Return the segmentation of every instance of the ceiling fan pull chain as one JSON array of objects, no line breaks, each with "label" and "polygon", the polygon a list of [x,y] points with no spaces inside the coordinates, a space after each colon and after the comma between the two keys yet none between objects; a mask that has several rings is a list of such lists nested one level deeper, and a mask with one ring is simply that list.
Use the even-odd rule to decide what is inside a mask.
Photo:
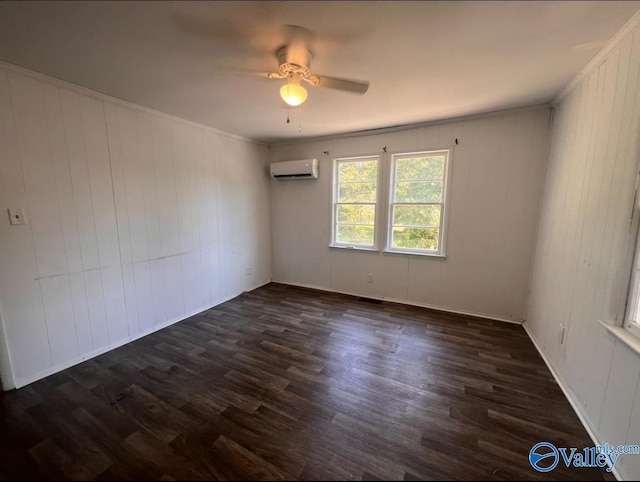
[{"label": "ceiling fan pull chain", "polygon": [[298,110],[299,110],[298,115],[298,132],[300,135],[301,131],[301,111],[302,109],[299,105]]},{"label": "ceiling fan pull chain", "polygon": [[289,124],[290,122],[290,118],[289,114],[290,110],[291,109],[287,108],[287,116],[286,123]]}]

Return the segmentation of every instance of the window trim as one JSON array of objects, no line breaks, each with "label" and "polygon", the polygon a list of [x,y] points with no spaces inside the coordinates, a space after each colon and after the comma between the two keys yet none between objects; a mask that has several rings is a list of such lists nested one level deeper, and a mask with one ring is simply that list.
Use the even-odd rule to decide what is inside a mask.
[{"label": "window trim", "polygon": [[[382,155],[369,153],[361,155],[340,156],[333,158],[332,183],[331,210],[331,238],[329,244],[329,248],[339,248],[343,249],[379,252],[379,245],[378,238],[380,222],[380,196],[382,161]],[[368,160],[374,160],[377,162],[376,183],[376,194],[375,203],[349,203],[352,204],[359,204],[374,205],[375,209],[373,240],[373,245],[366,245],[346,243],[340,243],[336,241],[337,212],[338,202],[337,198],[338,194],[338,167],[340,163],[347,162],[367,161]]]},{"label": "window trim", "polygon": [[640,338],[627,329],[626,328],[608,323],[598,319],[598,323],[604,327],[610,334],[623,343],[631,350],[638,355],[640,355]]},{"label": "window trim", "polygon": [[636,174],[636,184],[630,223],[630,237],[628,247],[628,254],[627,259],[629,259],[631,268],[628,272],[627,288],[625,292],[623,316],[621,326],[625,331],[640,340],[640,322],[633,319],[632,314],[636,309],[640,300],[640,191],[640,173]]},{"label": "window trim", "polygon": [[[386,194],[386,235],[384,253],[415,255],[433,257],[446,258],[446,246],[448,226],[450,198],[451,165],[453,148],[449,147],[433,148],[408,151],[400,151],[389,153],[388,160],[389,166],[387,170],[389,178],[388,187]],[[442,203],[394,203],[395,170],[396,160],[399,157],[411,156],[444,153],[445,153],[445,161],[444,174],[442,178],[443,186]],[[438,245],[439,249],[435,251],[418,248],[392,248],[393,220],[393,206],[398,204],[416,204],[420,205],[433,204],[442,206]]]}]

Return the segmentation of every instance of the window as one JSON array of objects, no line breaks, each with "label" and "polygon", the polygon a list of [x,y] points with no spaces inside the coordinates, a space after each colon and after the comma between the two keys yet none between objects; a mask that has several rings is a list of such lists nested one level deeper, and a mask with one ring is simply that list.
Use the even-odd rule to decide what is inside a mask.
[{"label": "window", "polygon": [[625,273],[626,277],[623,283],[625,291],[620,290],[619,295],[615,294],[620,303],[620,308],[615,314],[615,319],[599,319],[598,322],[611,334],[640,356],[640,234],[639,230],[640,220],[640,173],[636,178],[636,191],[630,218],[627,246],[625,254],[630,270]]},{"label": "window", "polygon": [[449,150],[394,154],[391,163],[391,180],[387,247],[387,251],[425,254],[444,255],[443,242],[445,212],[446,184]]},{"label": "window", "polygon": [[638,232],[638,219],[640,215],[640,209],[638,195],[638,191],[636,191],[636,199],[634,205],[634,212],[632,226],[632,233],[634,233],[635,251],[633,258],[630,282],[625,312],[624,327],[636,336],[640,337],[640,232]]},{"label": "window", "polygon": [[[449,167],[449,150],[436,150],[394,154],[389,157],[375,156],[340,158],[334,160],[333,206],[333,224],[331,246],[345,248],[375,249],[385,239],[385,252],[439,256],[444,256],[446,208],[447,178]],[[379,195],[388,200],[379,207],[377,202]],[[379,229],[376,222],[387,218],[388,222]],[[379,182],[381,171],[383,182]],[[382,170],[380,165],[388,165]]]},{"label": "window", "polygon": [[376,212],[378,189],[378,156],[341,159],[335,159],[334,172],[333,231],[332,245],[342,247],[374,248],[376,244]]}]

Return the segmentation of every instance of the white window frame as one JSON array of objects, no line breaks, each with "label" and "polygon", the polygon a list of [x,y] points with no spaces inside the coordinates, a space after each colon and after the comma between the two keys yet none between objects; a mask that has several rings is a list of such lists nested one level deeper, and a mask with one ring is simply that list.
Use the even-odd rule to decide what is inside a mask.
[{"label": "white window frame", "polygon": [[[362,250],[369,251],[378,251],[378,239],[380,212],[380,190],[381,156],[376,154],[368,154],[366,155],[347,157],[339,157],[333,159],[332,203],[332,215],[331,217],[332,223],[330,247]],[[376,198],[374,203],[338,203],[338,197],[339,191],[338,187],[339,167],[340,163],[355,162],[365,162],[367,161],[376,161],[377,165],[376,180]],[[337,213],[339,204],[353,204],[374,205],[375,209],[373,240],[373,245],[364,245],[349,243],[341,243],[336,241],[337,229]]]},{"label": "white window frame", "polygon": [[[451,149],[445,148],[441,149],[435,149],[405,152],[399,152],[391,154],[389,162],[389,187],[387,195],[386,245],[384,251],[390,253],[412,254],[417,255],[439,257],[445,257],[446,237],[449,203],[449,181],[451,169]],[[396,203],[394,198],[395,188],[396,160],[400,158],[441,155],[445,155],[444,170],[442,179],[443,185],[442,200],[438,203]],[[395,205],[441,205],[441,214],[439,230],[438,250],[430,250],[419,248],[402,248],[392,247],[393,225],[393,211]]]},{"label": "white window frame", "polygon": [[636,182],[635,197],[633,202],[629,224],[629,228],[624,261],[630,269],[624,273],[624,279],[619,280],[621,287],[613,297],[618,308],[613,319],[599,319],[598,323],[603,326],[606,330],[639,356],[640,354],[640,315],[636,319],[638,305],[640,301],[640,194],[640,174],[636,174]]},{"label": "white window frame", "polygon": [[640,338],[640,313],[637,311],[640,304],[640,232],[639,228],[640,222],[640,198],[639,187],[640,176],[636,181],[636,188],[631,221],[631,241],[632,245],[631,268],[628,289],[626,295],[624,315],[622,326],[624,329],[638,338]]}]

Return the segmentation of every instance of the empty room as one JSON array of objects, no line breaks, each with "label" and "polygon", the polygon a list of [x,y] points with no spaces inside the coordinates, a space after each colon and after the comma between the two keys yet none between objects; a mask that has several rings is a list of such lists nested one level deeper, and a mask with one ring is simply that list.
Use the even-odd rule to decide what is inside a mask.
[{"label": "empty room", "polygon": [[640,472],[640,1],[28,1],[0,3],[0,480],[638,480]]}]

